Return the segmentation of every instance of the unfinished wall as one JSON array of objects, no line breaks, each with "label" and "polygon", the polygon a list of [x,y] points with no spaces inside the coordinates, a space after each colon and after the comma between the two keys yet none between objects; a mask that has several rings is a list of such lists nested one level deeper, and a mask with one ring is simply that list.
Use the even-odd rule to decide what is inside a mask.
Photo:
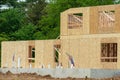
[{"label": "unfinished wall", "polygon": [[[70,66],[68,64],[69,60],[67,54],[66,56],[66,52],[67,52],[71,55],[73,56],[75,63],[75,67],[78,68],[85,68],[100,69],[119,69],[120,67],[120,61],[119,57],[120,55],[119,51],[120,49],[119,47],[120,43],[119,38],[120,40],[120,34],[92,34],[94,35],[89,35],[73,36],[66,36],[62,37],[61,41],[62,43],[62,59],[63,67],[67,68],[68,67]],[[101,62],[101,43],[117,43],[117,62]]]},{"label": "unfinished wall", "polygon": [[8,42],[2,42],[2,67],[7,67],[11,68],[14,67],[18,67],[18,59],[19,57],[21,62],[20,67],[26,68],[24,67],[27,67],[27,63],[26,65],[27,61],[27,54],[25,53],[29,52],[27,50],[27,42],[25,41],[16,41],[18,42],[14,41],[16,42],[10,41]]},{"label": "unfinished wall", "polygon": [[[120,10],[119,12],[120,5],[104,5],[106,6],[101,6],[87,7],[75,8],[71,8],[61,13],[61,36],[73,36],[85,34],[98,34],[99,32],[99,34],[103,33],[101,34],[108,33],[116,33],[120,32],[119,25],[120,27]],[[72,15],[77,14],[80,13],[82,14],[82,20],[81,20],[83,25],[81,26],[83,27],[75,28],[69,28],[69,15]],[[78,18],[75,19],[78,20]],[[76,25],[77,27],[77,22]]]},{"label": "unfinished wall", "polygon": [[[54,45],[60,42],[56,40],[37,40],[35,41],[10,41],[2,42],[2,67],[7,67],[11,68],[14,67],[18,67],[18,57],[20,60],[20,67],[25,68],[31,68],[29,67],[36,68],[41,68],[42,66],[48,68],[48,67],[55,68],[56,64],[54,58],[55,57],[54,52]],[[31,47],[35,48],[35,55],[34,59],[33,57],[30,57],[29,50],[29,46],[33,46]]]},{"label": "unfinished wall", "polygon": [[[63,36],[70,35],[68,36],[74,35],[87,34],[89,34],[89,7],[84,7],[86,8],[72,8],[65,11],[61,13],[61,36]],[[82,26],[78,28],[74,28],[70,29],[68,27],[68,15],[74,15],[75,14],[80,14],[78,15],[82,14],[83,19],[82,20]]]},{"label": "unfinished wall", "polygon": [[78,68],[101,68],[100,61],[100,51],[99,44],[100,46],[99,42],[100,43],[99,39],[95,38],[89,39],[91,38],[82,38],[80,39],[68,39],[68,40],[66,39],[62,40],[63,46],[62,44],[62,48],[63,52],[62,50],[63,58],[62,57],[63,61],[62,59],[63,63],[63,66],[67,67],[69,66],[68,64],[69,60],[67,55],[64,53],[68,52],[71,56],[72,54],[75,63],[75,67]]},{"label": "unfinished wall", "polygon": [[[78,68],[83,68],[102,69],[120,69],[120,33],[119,35],[120,29],[119,30],[120,22],[120,9],[119,11],[120,5],[108,5],[106,6],[100,6],[76,8],[72,8],[65,11],[61,13],[61,30],[60,40],[45,40],[25,41],[14,41],[2,42],[2,67],[8,67],[10,68],[14,66],[15,67],[17,67],[18,62],[18,58],[20,58],[21,63],[20,67],[27,68],[31,67],[30,66],[30,65],[34,68],[39,68],[43,67],[47,68],[52,67],[50,68],[55,68],[57,64],[57,62],[55,62],[55,45],[60,45],[59,53],[60,51],[59,58],[59,62],[62,63],[63,67],[66,68],[70,67],[69,59],[67,54],[70,54],[73,58],[75,62],[75,67]],[[101,43],[117,43],[117,62],[101,62]],[[30,47],[35,48],[35,58],[29,56],[29,49]],[[104,14],[104,19],[102,20],[109,20],[106,22],[106,21],[101,21],[106,23],[104,23],[106,24],[98,22],[103,18],[98,16]],[[74,19],[76,19],[76,26],[72,23]],[[108,23],[111,19],[112,23],[112,26]],[[32,60],[34,62],[29,62]],[[78,23],[79,21],[80,23],[80,24]],[[114,17],[113,15],[114,13]]]},{"label": "unfinished wall", "polygon": [[[120,7],[120,5],[107,5],[105,6],[98,6],[90,7],[90,27],[89,25],[90,29],[90,34],[103,33],[101,34],[106,33],[116,33],[120,32],[119,25],[120,27],[120,22],[119,22],[120,20],[119,16],[120,17],[119,13],[120,15],[120,11],[118,10]],[[100,15],[99,15],[101,11],[102,15],[101,19],[103,19],[103,21],[101,23],[100,19]],[[103,18],[105,18],[104,20]]]},{"label": "unfinished wall", "polygon": [[54,58],[55,58],[54,51],[54,45],[57,44],[57,40],[36,40],[35,43],[36,52],[35,63],[35,67],[37,68],[41,68],[43,64],[45,68],[50,68],[48,67],[52,68],[55,68],[56,64]]}]

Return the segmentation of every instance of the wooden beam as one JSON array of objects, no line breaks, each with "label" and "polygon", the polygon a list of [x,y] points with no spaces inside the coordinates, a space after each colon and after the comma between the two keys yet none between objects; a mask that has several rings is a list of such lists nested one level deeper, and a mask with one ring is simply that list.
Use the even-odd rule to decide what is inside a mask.
[{"label": "wooden beam", "polygon": [[109,15],[103,11],[103,14],[108,17],[111,21],[115,21],[115,19],[114,19]]}]

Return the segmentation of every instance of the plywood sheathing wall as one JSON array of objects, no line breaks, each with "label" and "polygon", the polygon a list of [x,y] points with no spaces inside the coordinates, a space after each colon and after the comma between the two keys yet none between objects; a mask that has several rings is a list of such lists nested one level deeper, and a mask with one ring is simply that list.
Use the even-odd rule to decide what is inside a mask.
[{"label": "plywood sheathing wall", "polygon": [[67,68],[69,67],[68,62],[69,60],[67,55],[65,54],[66,52],[73,56],[73,58],[75,62],[75,67],[78,68],[102,68],[100,61],[100,47],[98,46],[100,46],[99,42],[100,44],[100,39],[98,38],[99,39],[95,38],[92,39],[88,38],[83,38],[79,39],[62,39],[62,56],[63,54],[62,59],[63,65],[66,69]]},{"label": "plywood sheathing wall", "polygon": [[67,21],[68,23],[68,17],[66,13],[64,12],[62,12],[61,14],[60,23],[61,21],[60,26],[60,35],[63,35],[64,36],[68,34],[67,24],[68,26]]},{"label": "plywood sheathing wall", "polygon": [[42,39],[41,41],[37,40],[36,42],[35,40],[35,68],[41,68],[43,63],[44,63],[44,56],[43,58],[44,52],[44,41]]},{"label": "plywood sheathing wall", "polygon": [[120,32],[120,5],[116,5],[115,8],[115,21],[116,19],[115,26],[115,32],[118,32],[116,33]]},{"label": "plywood sheathing wall", "polygon": [[89,22],[90,26],[89,24],[90,30],[90,34],[93,34],[98,32],[98,8],[96,7],[90,7],[90,14],[89,12],[90,16],[89,20],[90,18]]},{"label": "plywood sheathing wall", "polygon": [[[117,64],[119,61],[117,60],[117,62],[101,62],[102,68],[104,68],[104,69],[117,69]],[[101,38],[101,43],[117,43],[117,47],[119,45],[118,38],[115,37]],[[118,49],[117,49],[117,57],[119,55]],[[101,46],[101,45],[100,45]],[[117,59],[118,59],[118,58]]]},{"label": "plywood sheathing wall", "polygon": [[27,53],[26,55],[27,51],[27,45],[26,41],[16,41],[18,42],[14,41],[16,42],[11,41],[7,42],[2,42],[2,67],[7,67],[12,68],[13,66],[13,61],[12,63],[13,57],[14,54],[14,63],[15,61],[14,66],[17,67],[18,61],[18,56],[20,58],[21,62],[21,67],[25,68],[26,66],[27,68],[26,62],[27,64]]},{"label": "plywood sheathing wall", "polygon": [[[88,7],[72,8],[65,11],[61,13],[61,36],[69,35],[69,36],[73,35],[88,34],[108,33],[113,33],[120,32],[119,25],[120,27],[120,17],[119,13],[120,15],[120,9],[119,11],[120,5],[106,5],[108,6],[104,5],[106,6],[100,6]],[[102,11],[115,11],[115,22],[112,30],[111,26],[110,28],[106,26],[107,27],[101,28],[99,25],[99,12]],[[75,14],[77,13],[83,13],[83,27],[81,27],[78,29],[68,29],[68,14]]]},{"label": "plywood sheathing wall", "polygon": [[53,49],[54,45],[54,40],[37,40],[39,41],[35,41],[35,51],[36,49],[35,54],[36,52],[35,59],[35,67],[37,68],[41,68],[42,66],[42,65],[46,68],[48,68],[50,65],[51,68],[55,68],[54,54],[54,47]]},{"label": "plywood sheathing wall", "polygon": [[120,37],[118,38],[117,39],[118,44],[117,51],[117,69],[120,69]]},{"label": "plywood sheathing wall", "polygon": [[62,60],[59,60],[62,62],[63,66],[63,67],[68,68],[68,55],[67,57],[66,52],[69,53],[69,47],[68,43],[69,45],[69,40],[67,39],[62,39],[61,42],[61,54],[62,52],[61,57]]},{"label": "plywood sheathing wall", "polygon": [[[87,34],[89,34],[89,7],[84,7],[86,8],[72,8],[65,11],[61,13],[61,36],[65,36],[70,35],[68,36],[74,35]],[[68,26],[68,15],[71,14],[77,14],[78,13],[83,13],[83,27],[81,27],[78,29],[69,29]]]},{"label": "plywood sheathing wall", "polygon": [[[113,33],[120,32],[119,25],[120,27],[120,14],[119,16],[120,12],[120,9],[119,11],[120,5],[108,5],[106,6],[100,6],[90,7],[90,34],[101,33]],[[107,27],[107,26],[103,28],[99,28],[101,27],[98,25],[99,18],[99,15],[98,15],[100,11],[115,11],[115,21],[112,31],[111,28]]]},{"label": "plywood sheathing wall", "polygon": [[101,68],[100,59],[100,39],[98,38],[81,38],[80,41],[80,45],[78,46],[82,46],[80,48],[79,54],[80,52],[79,58],[80,58],[79,62],[80,61],[79,65],[81,66],[79,67],[86,68]]},{"label": "plywood sheathing wall", "polygon": [[[67,52],[73,56],[75,61],[75,64],[78,69],[78,67],[81,68],[86,68],[101,69],[120,69],[120,57],[119,59],[120,55],[120,34],[116,33],[117,34],[95,34],[89,35],[73,36],[61,36],[63,37],[61,41],[62,53],[62,59],[63,67],[68,68],[68,57],[66,56],[66,52]],[[116,43],[118,44],[117,53],[118,57],[117,55],[117,63],[115,62],[116,63],[110,62],[101,62],[101,43]]]}]

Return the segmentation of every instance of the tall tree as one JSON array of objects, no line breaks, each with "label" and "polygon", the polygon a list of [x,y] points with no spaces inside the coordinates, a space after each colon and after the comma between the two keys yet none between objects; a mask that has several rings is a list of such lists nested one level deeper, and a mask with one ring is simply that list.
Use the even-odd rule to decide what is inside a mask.
[{"label": "tall tree", "polygon": [[17,6],[16,3],[17,5],[17,0],[0,0],[0,5],[3,4],[8,4],[6,5],[16,7]]},{"label": "tall tree", "polygon": [[32,23],[36,25],[37,23],[38,25],[38,21],[42,18],[41,17],[44,13],[43,12],[44,6],[45,8],[47,4],[45,0],[27,0],[27,14],[28,18]]},{"label": "tall tree", "polygon": [[22,26],[23,24],[24,26],[25,21],[24,23],[25,19],[24,21],[25,18],[24,13],[19,9],[13,9],[0,13],[0,33],[4,33],[8,35],[9,35],[13,33],[17,30],[21,28]]},{"label": "tall tree", "polygon": [[17,31],[12,35],[15,41],[16,40],[34,40],[36,38],[33,38],[33,34],[34,34],[36,30],[36,26],[33,26],[35,25],[28,23],[30,24],[23,25],[23,27]]}]

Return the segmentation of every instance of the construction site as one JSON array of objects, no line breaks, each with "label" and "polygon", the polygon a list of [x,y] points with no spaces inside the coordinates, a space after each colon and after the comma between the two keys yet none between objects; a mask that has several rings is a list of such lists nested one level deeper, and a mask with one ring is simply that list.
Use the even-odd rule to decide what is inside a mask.
[{"label": "construction site", "polygon": [[100,6],[71,8],[63,12],[61,12],[60,29],[60,36],[53,40],[41,40],[21,41],[3,41],[2,44],[2,55],[1,72],[5,72],[9,70],[14,73],[18,73],[22,72],[26,71],[21,69],[33,69],[29,71],[31,72],[35,72],[42,75],[43,72],[46,72],[47,76],[49,74],[53,77],[65,78],[66,77],[85,78],[83,77],[87,76],[91,78],[97,78],[112,77],[116,75],[120,75],[120,23],[120,5],[108,5],[104,6]]}]

